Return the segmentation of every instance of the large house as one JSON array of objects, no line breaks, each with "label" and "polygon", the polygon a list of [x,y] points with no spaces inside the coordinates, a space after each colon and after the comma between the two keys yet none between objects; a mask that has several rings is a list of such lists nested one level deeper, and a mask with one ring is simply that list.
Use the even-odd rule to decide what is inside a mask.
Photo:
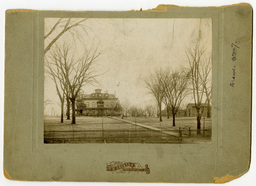
[{"label": "large house", "polygon": [[81,93],[78,97],[76,103],[77,109],[77,113],[78,115],[95,116],[117,116],[121,115],[121,107],[118,98],[114,95],[116,94],[103,93],[102,94],[101,89],[95,89],[95,92],[94,92],[90,94],[85,94]]},{"label": "large house", "polygon": [[[197,110],[194,103],[189,103],[186,108],[186,116],[190,117],[191,116],[197,116]],[[201,116],[204,117],[211,117],[211,106],[208,107],[208,105],[204,103],[202,103],[201,106]]]}]

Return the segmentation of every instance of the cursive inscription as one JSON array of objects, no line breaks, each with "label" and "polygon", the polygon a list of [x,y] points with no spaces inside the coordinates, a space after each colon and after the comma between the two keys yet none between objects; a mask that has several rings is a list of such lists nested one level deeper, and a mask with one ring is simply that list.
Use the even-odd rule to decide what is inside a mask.
[{"label": "cursive inscription", "polygon": [[235,84],[236,74],[236,64],[237,56],[237,52],[240,47],[238,46],[237,41],[236,42],[231,44],[232,50],[232,60],[233,64],[232,69],[232,79],[230,83],[230,86],[234,88]]}]

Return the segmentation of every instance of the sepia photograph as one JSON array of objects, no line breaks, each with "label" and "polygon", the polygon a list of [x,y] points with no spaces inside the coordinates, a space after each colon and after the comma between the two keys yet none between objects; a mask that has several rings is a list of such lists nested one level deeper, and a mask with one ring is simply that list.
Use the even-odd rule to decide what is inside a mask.
[{"label": "sepia photograph", "polygon": [[[159,183],[248,183],[253,174],[250,170],[253,166],[252,156],[253,114],[252,110],[253,18],[253,8],[249,3],[231,4],[207,4],[198,6],[190,4],[163,4],[155,2],[149,7],[144,7],[137,3],[130,7],[131,3],[112,3],[103,4],[96,2],[94,7],[84,5],[61,3],[52,6],[52,2],[45,7],[21,7],[17,9],[5,8],[4,65],[4,79],[3,178],[7,182],[21,181],[25,183],[31,181],[40,183],[47,182],[81,182],[106,185],[127,182],[134,184]],[[125,5],[118,9],[119,4]]]},{"label": "sepia photograph", "polygon": [[212,18],[44,18],[44,143],[48,144],[57,143],[135,143],[194,144],[211,143],[212,139],[212,31]]}]

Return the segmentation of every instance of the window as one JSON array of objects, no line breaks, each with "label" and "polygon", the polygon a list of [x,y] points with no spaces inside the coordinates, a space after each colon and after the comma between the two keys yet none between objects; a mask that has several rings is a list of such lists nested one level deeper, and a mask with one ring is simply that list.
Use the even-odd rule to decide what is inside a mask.
[{"label": "window", "polygon": [[89,106],[89,102],[86,103],[87,109]]},{"label": "window", "polygon": [[93,102],[92,105],[92,107],[95,107],[95,102]]},{"label": "window", "polygon": [[107,101],[106,103],[106,107],[108,108],[109,107],[109,103]]}]

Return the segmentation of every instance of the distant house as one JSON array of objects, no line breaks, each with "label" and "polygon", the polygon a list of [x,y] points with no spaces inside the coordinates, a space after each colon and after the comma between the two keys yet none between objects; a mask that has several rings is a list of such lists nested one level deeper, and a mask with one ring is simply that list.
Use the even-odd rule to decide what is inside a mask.
[{"label": "distant house", "polygon": [[77,112],[78,115],[95,116],[108,116],[113,115],[117,116],[121,115],[121,107],[118,99],[114,94],[104,93],[101,92],[101,89],[95,89],[95,92],[94,92],[90,94],[79,94],[79,95],[76,102]]},{"label": "distant house", "polygon": [[[186,115],[186,110],[182,109],[179,109],[177,113],[176,112],[176,117],[185,117]],[[166,107],[163,111],[162,109],[162,116],[167,116],[167,112]],[[172,117],[172,113],[173,112],[169,111],[169,116]]]},{"label": "distant house", "polygon": [[[197,116],[197,111],[194,103],[189,103],[186,108],[186,116],[190,117],[194,117]],[[210,117],[211,116],[210,111],[211,113],[211,105],[208,109],[208,105],[204,103],[201,104],[201,109],[200,109],[202,113],[201,117],[202,116],[203,117],[207,117],[207,115],[208,113]]]}]

